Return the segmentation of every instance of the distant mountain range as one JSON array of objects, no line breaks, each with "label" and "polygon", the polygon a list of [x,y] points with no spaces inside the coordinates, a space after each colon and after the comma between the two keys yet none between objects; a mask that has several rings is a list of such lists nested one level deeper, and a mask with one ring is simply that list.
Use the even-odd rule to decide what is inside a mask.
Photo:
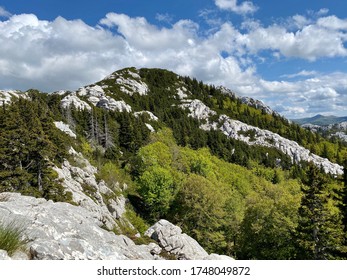
[{"label": "distant mountain range", "polygon": [[292,121],[300,125],[309,124],[317,125],[321,126],[325,126],[329,125],[336,124],[347,121],[347,116],[343,117],[339,117],[331,115],[332,116],[326,116],[319,114],[315,116],[310,118],[292,119]]}]

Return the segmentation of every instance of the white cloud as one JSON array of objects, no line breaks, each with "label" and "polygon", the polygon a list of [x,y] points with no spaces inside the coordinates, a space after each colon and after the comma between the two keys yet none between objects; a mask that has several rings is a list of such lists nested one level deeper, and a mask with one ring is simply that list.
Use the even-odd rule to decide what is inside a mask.
[{"label": "white cloud", "polygon": [[9,18],[11,15],[11,13],[6,10],[2,7],[0,5],[0,17],[2,17]]},{"label": "white cloud", "polygon": [[237,0],[215,0],[215,3],[218,8],[225,10],[229,10],[238,14],[242,14],[243,15],[251,13],[254,13],[258,8],[250,1],[244,1],[240,4],[238,6]]},{"label": "white cloud", "polygon": [[334,73],[330,74],[316,74],[313,78],[309,78],[293,82],[287,82],[267,81],[261,80],[260,82],[262,89],[266,94],[263,98],[267,104],[276,109],[281,113],[290,118],[299,118],[319,113],[329,115],[346,115],[347,109],[347,73]]},{"label": "white cloud", "polygon": [[325,8],[321,8],[323,9],[320,9],[317,13],[318,16],[322,16],[327,14],[328,12],[329,14],[329,9]]},{"label": "white cloud", "polygon": [[347,50],[344,44],[347,42],[347,34],[343,30],[347,24],[347,20],[342,20],[335,17],[331,17],[319,18],[317,22],[312,24],[305,18],[297,15],[292,18],[292,25],[299,27],[294,31],[289,31],[286,26],[275,24],[265,27],[261,26],[258,22],[253,23],[249,22],[245,25],[249,28],[248,32],[239,37],[238,43],[242,45],[250,51],[255,54],[264,50],[272,50],[276,53],[280,53],[283,57],[295,57],[313,61],[319,58],[326,57],[343,57],[347,56]]},{"label": "white cloud", "polygon": [[127,42],[133,46],[142,50],[159,50],[176,49],[179,47],[189,47],[189,40],[195,40],[198,25],[190,20],[181,20],[174,24],[171,29],[165,28],[160,29],[155,26],[148,23],[146,19],[142,17],[132,18],[123,14],[110,13],[105,16],[107,17],[100,21],[101,24],[110,28],[115,27],[122,36],[124,36]]},{"label": "white cloud", "polygon": [[317,71],[311,71],[303,70],[299,72],[294,74],[288,74],[280,76],[283,78],[294,78],[301,77],[314,76],[318,74]]},{"label": "white cloud", "polygon": [[163,14],[157,13],[155,17],[158,21],[169,23],[171,23],[173,20],[173,16],[167,13]]},{"label": "white cloud", "polygon": [[[300,78],[300,81],[267,81],[259,77],[253,58],[262,50],[269,50],[287,57],[301,57],[305,59],[316,59],[326,56],[344,56],[345,48],[336,48],[343,41],[341,28],[332,29],[317,23],[306,25],[303,18],[296,18],[296,22],[301,22],[303,26],[296,32],[290,32],[283,26],[272,25],[268,27],[262,27],[259,23],[251,22],[244,24],[248,29],[243,33],[230,23],[224,23],[217,26],[206,35],[201,35],[198,24],[188,20],[177,21],[168,28],[160,28],[141,17],[133,18],[122,14],[110,13],[105,16],[96,27],[89,26],[80,20],[67,20],[60,17],[52,21],[39,20],[35,15],[24,14],[12,16],[5,21],[0,21],[0,88],[8,88],[21,89],[36,88],[46,91],[65,89],[74,89],[99,80],[117,69],[130,66],[141,67],[156,67],[169,69],[183,75],[189,75],[216,85],[225,85],[239,94],[261,99],[289,117],[298,117],[309,114],[319,109],[342,115],[347,111],[347,73],[338,73],[322,75],[312,71],[304,71],[294,74],[283,76],[283,78]],[[316,38],[321,36],[329,38]]]},{"label": "white cloud", "polygon": [[340,19],[335,16],[329,16],[327,17],[319,18],[317,22],[317,25],[328,29],[337,30],[341,29],[342,30],[347,30],[347,19]]}]

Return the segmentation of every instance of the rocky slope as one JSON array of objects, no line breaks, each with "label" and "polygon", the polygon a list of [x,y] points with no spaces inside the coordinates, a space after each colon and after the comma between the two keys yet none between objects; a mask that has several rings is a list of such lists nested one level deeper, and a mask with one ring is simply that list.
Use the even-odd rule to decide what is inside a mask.
[{"label": "rocky slope", "polygon": [[[231,259],[230,257],[213,254],[209,255],[196,241],[185,234],[181,234],[181,229],[165,220],[161,220],[147,231],[147,235],[153,238],[153,242],[146,245],[137,245],[129,238],[123,235],[117,235],[102,228],[104,224],[94,212],[82,207],[60,202],[56,203],[40,198],[25,196],[15,193],[0,193],[0,216],[2,225],[13,223],[23,228],[23,238],[28,241],[22,251],[15,253],[11,258],[16,259],[57,260],[111,259],[116,260],[133,260],[138,259],[151,260],[162,259],[160,253],[164,250],[178,259]],[[0,259],[11,259],[5,250],[0,250]]]}]

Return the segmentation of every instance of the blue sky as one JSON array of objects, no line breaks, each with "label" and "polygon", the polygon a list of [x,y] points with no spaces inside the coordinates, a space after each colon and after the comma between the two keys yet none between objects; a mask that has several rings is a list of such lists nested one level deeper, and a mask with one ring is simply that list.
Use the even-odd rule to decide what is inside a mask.
[{"label": "blue sky", "polygon": [[347,115],[347,2],[343,0],[288,1],[256,0],[252,1],[230,0],[101,0],[97,1],[35,0],[1,0],[0,5],[0,89],[23,89],[36,88],[49,92],[61,89],[73,90],[101,79],[115,70],[130,66],[167,68],[182,75],[189,75],[208,83],[227,86],[241,96],[249,96],[263,101],[288,118],[298,118],[322,114]]}]

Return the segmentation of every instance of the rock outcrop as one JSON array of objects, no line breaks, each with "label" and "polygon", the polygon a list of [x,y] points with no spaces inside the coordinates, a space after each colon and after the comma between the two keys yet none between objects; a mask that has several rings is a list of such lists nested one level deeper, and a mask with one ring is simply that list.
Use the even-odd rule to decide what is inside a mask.
[{"label": "rock outcrop", "polygon": [[180,106],[188,109],[190,111],[189,116],[197,119],[203,121],[200,128],[206,130],[220,130],[228,137],[245,142],[249,145],[256,145],[274,148],[282,152],[290,157],[293,163],[299,163],[302,161],[311,162],[320,168],[322,168],[327,173],[338,175],[343,175],[343,167],[328,160],[312,153],[307,149],[301,146],[296,142],[285,138],[276,133],[246,124],[240,121],[234,120],[225,115],[220,115],[217,122],[210,122],[210,117],[217,114],[202,102],[199,100],[193,100],[186,103]]},{"label": "rock outcrop", "polygon": [[[39,199],[27,196],[23,196],[17,193],[0,193],[0,217],[7,222],[13,221],[25,228],[24,233],[24,238],[28,240],[26,253],[28,259],[54,260],[63,259],[117,259],[121,260],[134,259],[155,259],[160,258],[154,253],[160,251],[158,245],[154,244],[137,246],[132,240],[125,236],[121,235],[116,235],[112,232],[102,229],[103,224],[93,213],[82,207],[60,202],[56,203],[40,198]],[[6,252],[0,250],[0,258],[5,259],[9,258]]]},{"label": "rock outcrop", "polygon": [[231,260],[232,258],[215,254],[210,255],[201,247],[197,241],[186,234],[182,232],[181,228],[178,227],[167,221],[162,219],[155,224],[146,231],[145,235],[155,240],[164,250],[173,255],[178,259],[187,260],[198,260],[207,259],[211,260],[215,259],[227,259]]},{"label": "rock outcrop", "polygon": [[15,193],[0,193],[0,217],[3,224],[14,222],[24,228],[23,239],[27,240],[26,249],[10,257],[5,250],[0,250],[0,260],[12,259],[65,260],[103,259],[132,260],[138,259],[151,260],[161,259],[160,253],[164,250],[173,255],[178,259],[191,260],[200,260],[204,259],[213,260],[233,260],[227,256],[213,254],[209,255],[194,239],[183,233],[180,228],[165,220],[161,220],[147,230],[146,235],[156,241],[159,245],[153,242],[147,245],[137,245],[129,238],[123,235],[117,235],[102,228],[104,224],[92,212],[82,207],[60,202],[55,203],[41,198],[36,198]]},{"label": "rock outcrop", "polygon": [[20,91],[14,90],[0,90],[0,105],[4,104],[3,103],[7,104],[11,103],[13,98],[28,98],[28,94]]},{"label": "rock outcrop", "polygon": [[72,147],[69,152],[73,157],[76,164],[72,165],[69,161],[64,160],[61,167],[54,167],[54,169],[58,174],[59,179],[61,179],[61,183],[66,191],[72,192],[72,199],[75,204],[84,208],[90,212],[92,216],[101,222],[103,226],[109,229],[112,229],[117,226],[115,219],[119,219],[125,211],[125,198],[121,194],[118,198],[113,191],[103,181],[97,182],[95,175],[97,171],[96,167],[92,166],[81,154],[76,152]]}]

